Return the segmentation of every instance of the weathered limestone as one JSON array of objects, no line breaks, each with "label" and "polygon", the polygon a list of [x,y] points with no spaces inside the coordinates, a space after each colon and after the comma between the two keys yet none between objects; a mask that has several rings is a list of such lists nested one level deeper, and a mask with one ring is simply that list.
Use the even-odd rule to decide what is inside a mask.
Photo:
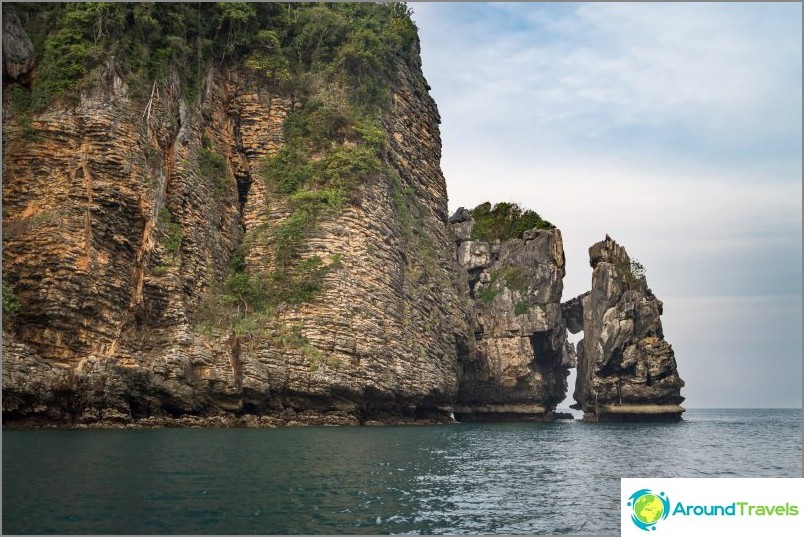
[{"label": "weathered limestone", "polygon": [[466,272],[472,298],[475,347],[460,359],[458,404],[454,412],[459,420],[551,420],[556,405],[566,396],[568,368],[575,365],[574,349],[566,340],[566,329],[561,313],[560,300],[563,287],[564,257],[560,230],[528,230],[521,239],[513,239],[495,243],[467,240],[471,234],[472,222],[465,209],[460,209],[451,219],[457,242],[456,259]]},{"label": "weathered limestone", "polygon": [[[271,243],[258,237],[265,224],[279,222],[291,212],[286,203],[268,193],[258,173],[259,160],[283,147],[283,121],[298,102],[266,90],[253,74],[225,68],[209,71],[198,106],[182,102],[177,81],[162,87],[147,115],[111,66],[74,106],[56,107],[22,124],[4,100],[3,262],[5,279],[15,290],[23,308],[3,336],[3,411],[6,422],[81,424],[126,423],[145,418],[170,420],[184,416],[272,416],[285,421],[349,423],[377,421],[448,421],[458,390],[457,356],[471,340],[466,304],[458,291],[453,247],[447,226],[446,187],[440,168],[439,115],[418,66],[401,63],[391,105],[381,120],[391,140],[385,160],[392,172],[365,178],[358,199],[337,216],[322,220],[300,250],[300,256],[341,257],[340,268],[326,275],[321,293],[310,303],[281,307],[260,332],[241,337],[203,333],[196,322],[207,292],[224,278],[231,255],[245,238],[251,241],[245,261],[249,272],[265,269],[273,255]],[[198,154],[205,146],[226,158],[226,177],[207,177],[198,170]],[[26,70],[25,55],[5,56],[8,75]],[[171,226],[180,230],[180,245],[173,251],[164,241]],[[400,214],[399,196],[408,196],[405,215]]]},{"label": "weathered limestone", "polygon": [[[281,305],[248,330],[218,333],[200,323],[212,290],[219,290],[235,253],[241,251],[248,275],[271,271],[277,252],[270,234],[295,208],[261,179],[260,162],[283,148],[286,117],[304,104],[270,89],[252,72],[223,65],[208,71],[197,102],[184,101],[177,77],[167,77],[149,99],[135,98],[113,64],[101,66],[74,103],[58,103],[41,114],[21,114],[7,96],[3,103],[3,271],[22,305],[17,317],[3,326],[3,424],[50,424],[127,427],[169,425],[251,426],[436,422],[463,420],[552,420],[567,391],[566,378],[577,359],[565,331],[585,331],[576,397],[589,418],[678,417],[681,385],[670,346],[664,341],[659,320],[661,307],[642,279],[630,277],[628,255],[610,239],[592,247],[593,291],[561,305],[564,253],[560,230],[530,229],[514,240],[490,242],[472,240],[473,219],[464,208],[448,219],[446,185],[440,167],[439,117],[416,58],[406,64],[399,60],[390,102],[379,120],[388,135],[381,170],[360,179],[357,194],[337,215],[323,215],[298,249],[299,258],[341,259],[311,302]],[[15,15],[4,17],[4,83],[19,93],[36,81],[34,49]],[[204,150],[218,154],[226,171],[204,172],[200,163]]]},{"label": "weathered limestone", "polygon": [[590,261],[593,268],[592,291],[561,305],[570,330],[574,333],[580,328],[579,313],[583,319],[584,338],[578,345],[578,373],[574,398],[577,403],[574,408],[583,409],[585,420],[679,419],[684,409],[678,405],[684,400],[679,391],[685,385],[679,376],[672,347],[664,338],[660,317],[663,303],[656,298],[648,287],[640,266],[633,265],[624,248],[607,236],[605,240],[590,247]]}]

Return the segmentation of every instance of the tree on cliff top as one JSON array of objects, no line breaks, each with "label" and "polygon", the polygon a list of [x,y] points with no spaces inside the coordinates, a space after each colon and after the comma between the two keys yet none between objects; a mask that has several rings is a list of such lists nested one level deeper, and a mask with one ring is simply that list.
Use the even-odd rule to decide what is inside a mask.
[{"label": "tree on cliff top", "polygon": [[324,4],[304,3],[144,3],[78,2],[62,3],[4,4],[4,9],[13,9],[18,15],[34,46],[38,63],[37,75],[32,88],[34,109],[43,110],[53,99],[73,97],[82,84],[89,84],[103,67],[112,63],[135,94],[145,98],[153,82],[161,83],[170,73],[175,73],[181,82],[182,93],[191,98],[198,97],[206,69],[227,63],[242,64],[265,77],[267,83],[290,92],[304,92],[311,71],[327,79],[338,79],[371,104],[380,104],[387,96],[386,83],[393,79],[395,60],[409,61],[413,58],[416,29],[405,4],[343,3]]},{"label": "tree on cliff top", "polygon": [[505,240],[515,238],[521,238],[523,233],[530,229],[552,229],[556,226],[541,218],[538,213],[529,209],[523,210],[519,204],[504,202],[493,204],[486,202],[479,205],[470,211],[474,222],[471,235],[472,239],[492,242],[496,240]]}]

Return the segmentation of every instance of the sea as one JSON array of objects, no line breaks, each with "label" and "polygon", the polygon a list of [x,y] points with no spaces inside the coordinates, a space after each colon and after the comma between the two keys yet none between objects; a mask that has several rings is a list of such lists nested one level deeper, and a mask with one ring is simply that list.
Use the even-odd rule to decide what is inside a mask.
[{"label": "sea", "polygon": [[2,434],[2,533],[7,534],[435,534],[619,534],[620,477],[802,477],[802,418],[800,409],[690,409],[680,423],[614,424],[561,421],[554,423],[463,423],[446,425],[363,427],[313,427],[262,429],[4,430]]}]

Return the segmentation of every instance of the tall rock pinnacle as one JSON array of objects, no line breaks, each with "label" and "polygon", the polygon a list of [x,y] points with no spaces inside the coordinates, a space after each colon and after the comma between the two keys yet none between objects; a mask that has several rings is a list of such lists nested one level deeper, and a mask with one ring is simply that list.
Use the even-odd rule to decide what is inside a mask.
[{"label": "tall rock pinnacle", "polygon": [[685,399],[679,394],[684,382],[679,376],[672,346],[664,339],[661,318],[663,304],[648,288],[642,265],[630,259],[625,249],[607,235],[605,240],[593,245],[589,250],[593,272],[591,292],[563,304],[562,309],[569,329],[575,334],[582,325],[585,337],[578,344],[578,373],[574,398],[577,402],[574,408],[582,409],[586,420],[679,419],[684,409],[679,405]]}]

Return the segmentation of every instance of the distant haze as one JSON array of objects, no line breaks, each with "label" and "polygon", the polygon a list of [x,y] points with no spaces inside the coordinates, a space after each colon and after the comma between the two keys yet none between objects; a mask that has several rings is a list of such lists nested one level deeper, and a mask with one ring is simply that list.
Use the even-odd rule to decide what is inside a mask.
[{"label": "distant haze", "polygon": [[802,407],[802,51],[801,4],[689,3],[657,4],[411,3],[422,41],[423,68],[442,116],[443,166],[452,210],[486,201],[514,201],[535,210],[562,230],[567,261],[564,300],[588,290],[591,280],[587,248],[609,234],[645,266],[650,287],[664,303],[664,334],[675,350],[688,407]]}]

